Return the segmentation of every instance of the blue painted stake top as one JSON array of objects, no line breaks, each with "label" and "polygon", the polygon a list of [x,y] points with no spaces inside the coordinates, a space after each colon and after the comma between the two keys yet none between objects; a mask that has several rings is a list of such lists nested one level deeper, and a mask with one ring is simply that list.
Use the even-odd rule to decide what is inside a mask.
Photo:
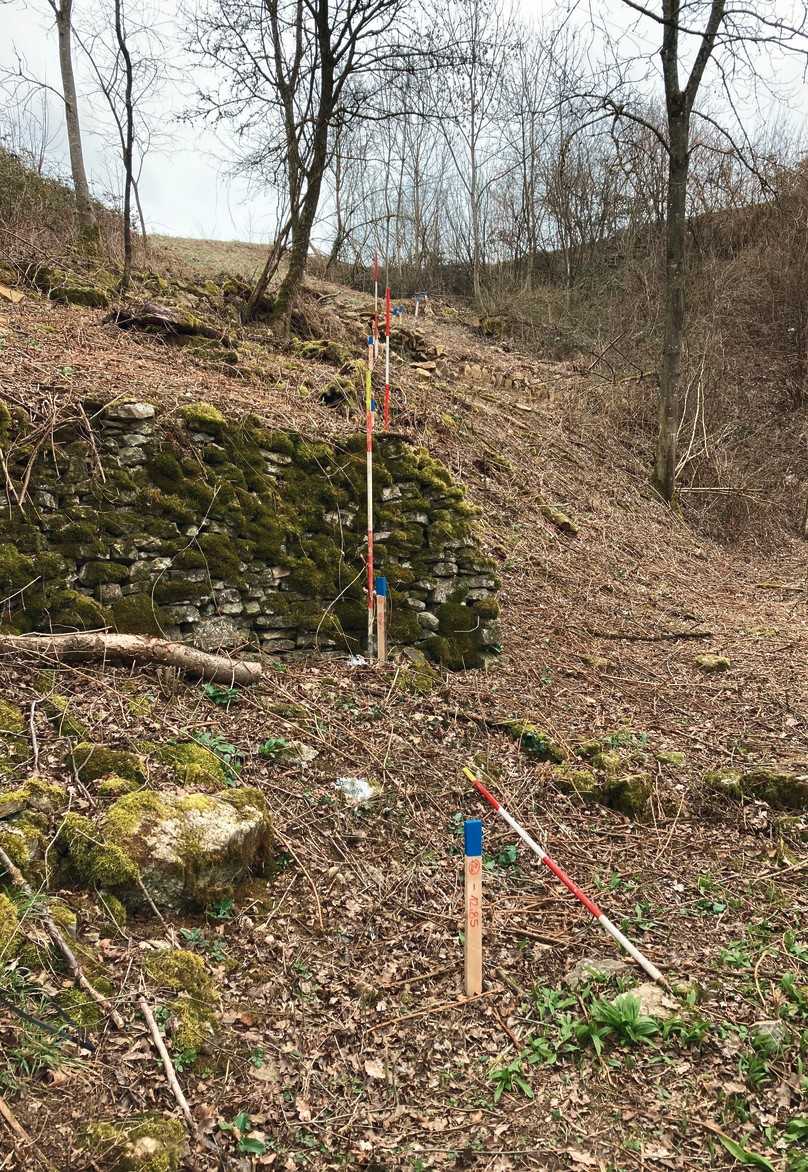
[{"label": "blue painted stake top", "polygon": [[388,585],[386,577],[378,576],[375,581],[375,592],[378,597],[383,598],[387,597],[387,591]]},{"label": "blue painted stake top", "polygon": [[483,832],[482,821],[478,819],[470,819],[464,821],[464,852],[466,857],[480,857],[482,854],[483,842]]}]

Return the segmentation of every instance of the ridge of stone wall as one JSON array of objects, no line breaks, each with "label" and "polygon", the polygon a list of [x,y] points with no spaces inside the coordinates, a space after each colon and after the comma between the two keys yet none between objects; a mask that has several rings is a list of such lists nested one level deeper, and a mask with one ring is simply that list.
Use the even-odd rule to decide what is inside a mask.
[{"label": "ridge of stone wall", "polygon": [[[256,417],[228,420],[211,404],[196,403],[171,416],[146,403],[83,404],[92,432],[80,415],[56,429],[53,444],[33,450],[25,434],[26,422],[0,403],[0,438],[12,483],[21,483],[31,463],[26,500],[0,518],[0,591],[3,631],[88,629],[105,625],[131,633],[152,633],[187,641],[209,651],[253,646],[271,654],[312,649],[362,650],[366,637],[365,565],[366,541],[364,435],[332,444],[264,427]],[[474,532],[474,511],[444,465],[402,437],[377,435],[374,458],[377,572],[387,575],[391,590],[390,639],[395,643],[418,646],[450,668],[476,667],[498,650],[496,575]]]}]

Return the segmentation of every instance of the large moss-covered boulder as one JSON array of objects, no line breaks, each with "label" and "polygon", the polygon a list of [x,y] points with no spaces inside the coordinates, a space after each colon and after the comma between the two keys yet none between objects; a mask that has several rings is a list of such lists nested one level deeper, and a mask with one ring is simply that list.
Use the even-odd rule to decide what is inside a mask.
[{"label": "large moss-covered boulder", "polygon": [[180,1120],[155,1113],[134,1115],[122,1120],[99,1121],[88,1125],[82,1134],[82,1146],[93,1162],[93,1166],[108,1172],[177,1172],[188,1149],[185,1127]]},{"label": "large moss-covered boulder", "polygon": [[647,811],[653,787],[651,780],[647,774],[641,773],[631,774],[609,781],[605,791],[605,803],[611,808],[630,818],[641,818]]},{"label": "large moss-covered boulder", "polygon": [[[152,899],[159,906],[174,908],[185,905],[204,906],[228,894],[239,880],[264,869],[270,859],[272,840],[270,819],[264,798],[258,790],[246,787],[227,790],[220,794],[190,793],[158,794],[148,789],[122,796],[110,806],[99,828],[104,842],[120,850],[138,869],[139,874]],[[137,903],[140,892],[124,883],[125,896]]]}]

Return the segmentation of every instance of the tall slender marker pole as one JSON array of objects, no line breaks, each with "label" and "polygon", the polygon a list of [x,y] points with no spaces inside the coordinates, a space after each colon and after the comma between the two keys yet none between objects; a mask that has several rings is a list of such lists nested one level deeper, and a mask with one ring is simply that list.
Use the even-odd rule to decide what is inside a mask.
[{"label": "tall slender marker pole", "polygon": [[373,423],[375,406],[372,389],[372,372],[373,338],[368,336],[368,360],[365,391],[366,421],[366,463],[367,485],[367,584],[368,606],[368,630],[367,653],[369,662],[373,656],[374,612],[375,591],[374,586],[374,533],[373,510]]},{"label": "tall slender marker pole", "polygon": [[379,334],[378,325],[379,321],[378,306],[379,297],[378,293],[379,287],[379,277],[380,273],[378,253],[374,252],[373,268],[374,288],[374,308],[373,327],[372,332],[374,340],[374,358],[378,358],[379,338]]},{"label": "tall slender marker pole", "polygon": [[390,339],[392,319],[390,289],[388,285],[385,290],[385,314],[384,331],[385,353],[385,379],[383,413],[385,431],[389,428],[390,412]]},{"label": "tall slender marker pole", "polygon": [[465,890],[464,972],[466,996],[476,996],[482,992],[482,850],[483,834],[482,823],[478,818],[464,821]]},{"label": "tall slender marker pole", "polygon": [[376,612],[376,631],[377,657],[379,664],[385,665],[387,657],[386,622],[386,608],[388,589],[387,577],[379,576],[375,580]]},{"label": "tall slender marker pole", "polygon": [[481,797],[489,803],[499,816],[525,843],[539,859],[588,911],[614,940],[637,962],[654,981],[668,987],[668,982],[660,971],[617,927],[602,911],[596,903],[584,893],[553,859],[548,856],[529,834],[510,814],[490,792],[470,768],[465,767],[464,771]]}]

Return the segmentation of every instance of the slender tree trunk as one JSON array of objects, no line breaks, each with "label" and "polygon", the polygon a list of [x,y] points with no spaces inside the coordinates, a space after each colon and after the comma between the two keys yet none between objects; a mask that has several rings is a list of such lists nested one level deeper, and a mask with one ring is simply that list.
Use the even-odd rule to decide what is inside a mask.
[{"label": "slender tree trunk", "polygon": [[122,0],[115,0],[115,30],[119,51],[124,61],[125,77],[125,131],[123,149],[124,179],[123,222],[123,241],[124,263],[120,286],[121,293],[126,293],[130,284],[133,258],[132,229],[133,150],[134,136],[133,81],[133,70],[131,57],[126,40],[122,7]]},{"label": "slender tree trunk", "polygon": [[271,280],[278,268],[284,253],[288,236],[291,226],[291,216],[279,231],[263,269],[256,282],[242,310],[242,321],[248,322],[254,319],[259,304]]},{"label": "slender tree trunk", "polygon": [[659,385],[658,426],[655,463],[654,486],[664,501],[671,502],[674,496],[677,458],[677,437],[680,413],[680,379],[685,317],[686,201],[689,161],[689,118],[684,108],[671,113],[669,118],[670,146],[666,222],[666,251],[664,297],[664,340]]},{"label": "slender tree trunk", "polygon": [[78,107],[72,57],[72,0],[51,0],[56,19],[58,37],[60,68],[65,109],[66,126],[70,160],[80,234],[84,244],[91,249],[98,247],[99,229],[89,189],[84,163]]}]

